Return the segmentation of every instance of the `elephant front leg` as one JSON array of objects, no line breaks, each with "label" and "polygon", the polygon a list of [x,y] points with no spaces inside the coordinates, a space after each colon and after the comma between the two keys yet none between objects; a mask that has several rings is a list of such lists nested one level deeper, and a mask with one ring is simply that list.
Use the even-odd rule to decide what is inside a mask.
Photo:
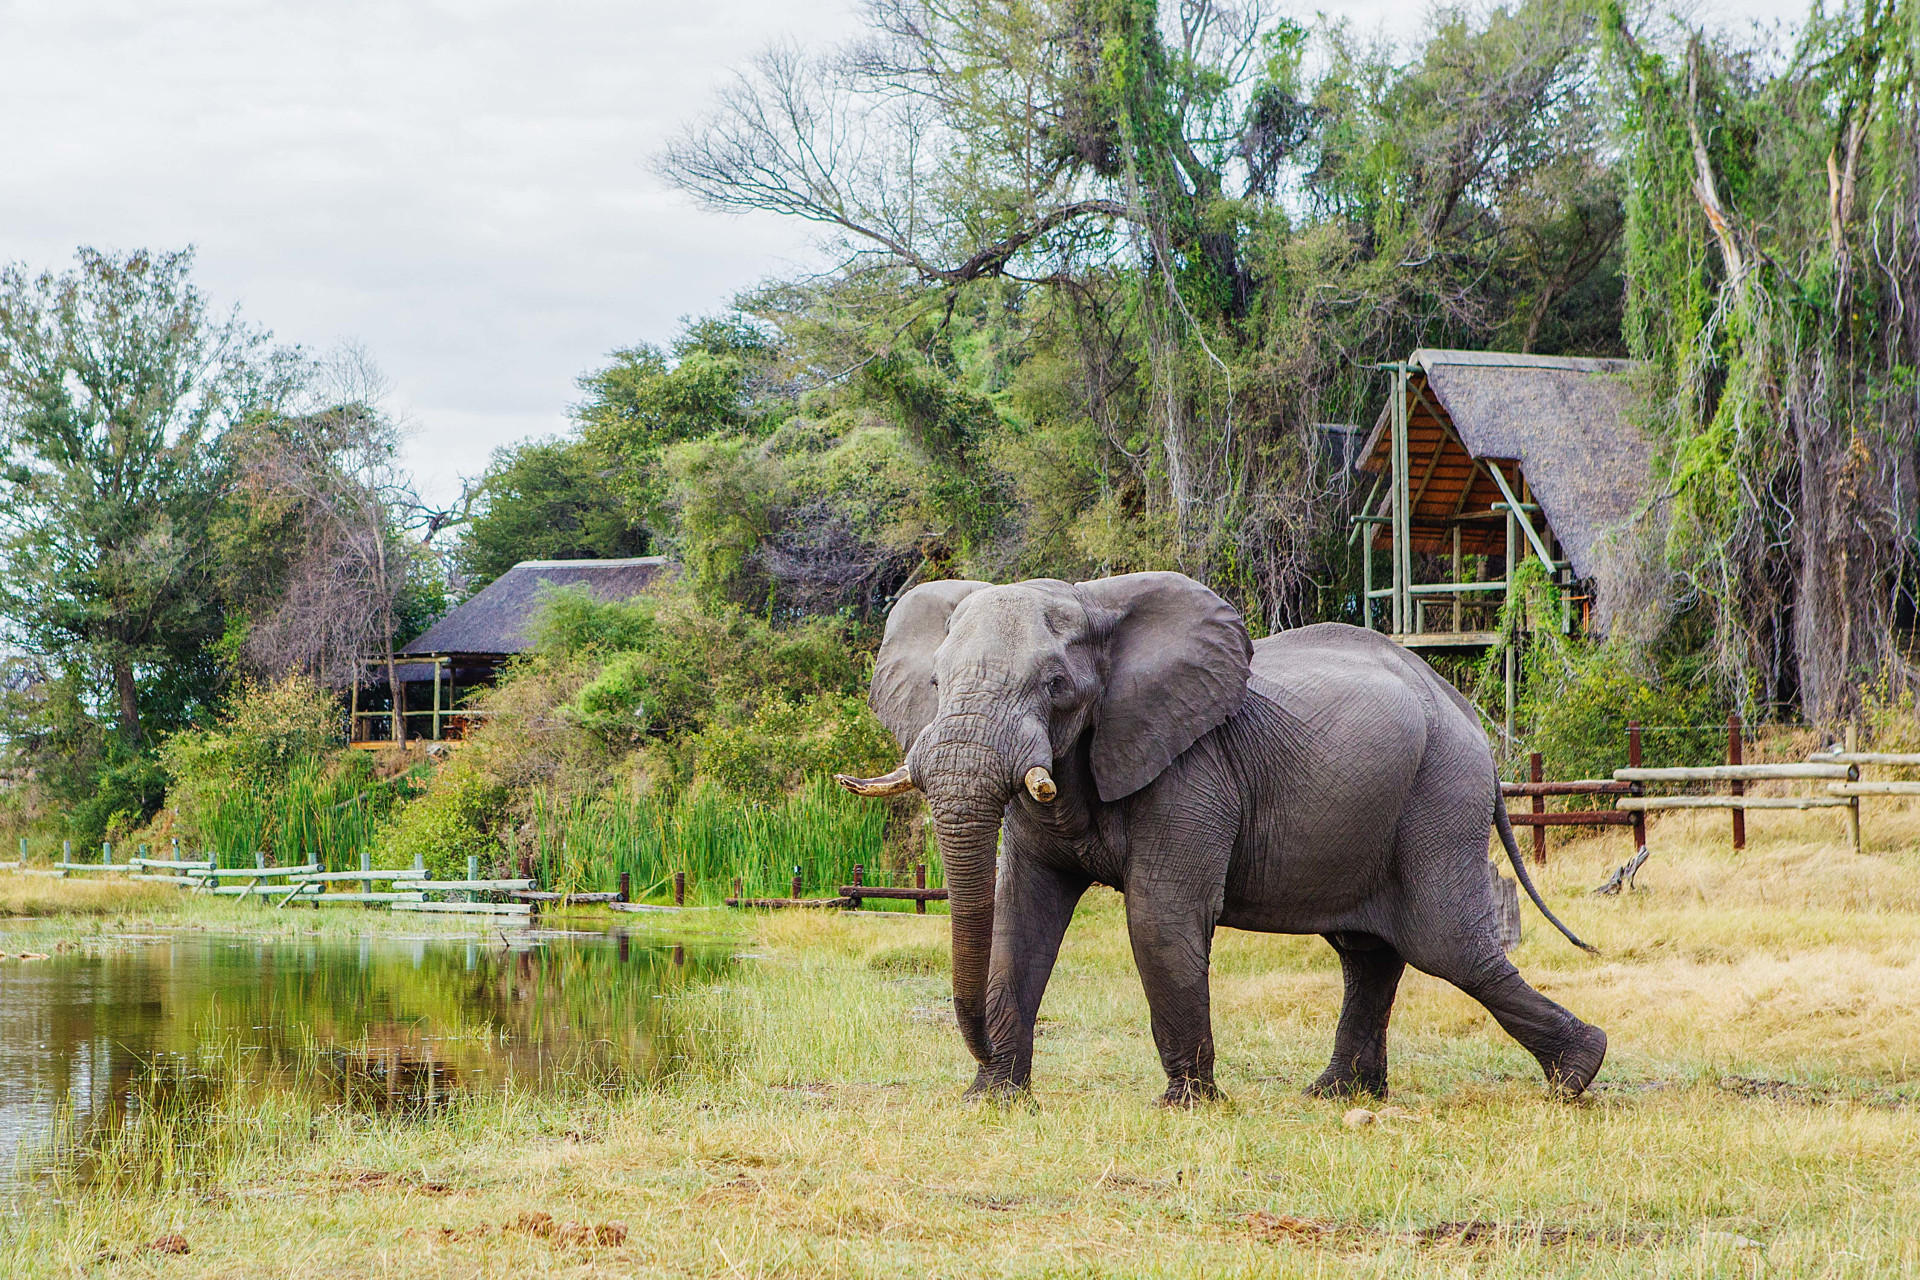
[{"label": "elephant front leg", "polygon": [[1331,934],[1325,937],[1340,956],[1344,981],[1344,997],[1330,1065],[1305,1092],[1319,1097],[1347,1097],[1366,1092],[1384,1099],[1388,1093],[1386,1039],[1391,1009],[1406,962],[1386,943],[1369,935]]},{"label": "elephant front leg", "polygon": [[980,1067],[966,1096],[1007,1097],[1030,1088],[1035,1028],[1042,997],[1075,907],[1091,881],[1082,873],[1055,870],[1019,855],[1007,856],[996,891],[995,924],[987,993],[987,1030],[993,1053]]},{"label": "elephant front leg", "polygon": [[1221,1097],[1214,1080],[1214,1042],[1211,1034],[1209,972],[1213,914],[1197,908],[1169,909],[1172,904],[1155,901],[1149,891],[1129,891],[1127,900],[1130,940],[1150,1008],[1153,1034],[1168,1082],[1161,1104],[1176,1107]]}]

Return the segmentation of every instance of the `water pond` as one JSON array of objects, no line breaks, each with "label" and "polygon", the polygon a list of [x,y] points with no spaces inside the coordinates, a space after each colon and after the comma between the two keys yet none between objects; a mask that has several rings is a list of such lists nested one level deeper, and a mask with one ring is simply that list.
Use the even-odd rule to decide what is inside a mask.
[{"label": "water pond", "polygon": [[429,1110],[467,1092],[497,1088],[617,1088],[670,1076],[719,1033],[682,1014],[678,996],[732,964],[730,950],[661,945],[617,932],[490,939],[355,937],[271,941],[201,934],[128,939],[40,960],[0,962],[0,1188],[18,1188],[51,1166],[86,1176],[89,1157],[143,1116],[189,1117],[277,1090],[310,1111],[372,1114]]}]

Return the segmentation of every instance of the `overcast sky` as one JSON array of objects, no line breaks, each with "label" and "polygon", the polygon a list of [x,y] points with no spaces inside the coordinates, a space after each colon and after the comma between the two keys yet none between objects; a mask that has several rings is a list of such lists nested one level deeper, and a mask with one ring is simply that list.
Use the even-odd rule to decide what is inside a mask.
[{"label": "overcast sky", "polygon": [[[395,386],[394,406],[416,425],[409,458],[425,490],[444,499],[502,443],[565,430],[573,378],[618,345],[669,339],[680,317],[714,311],[757,279],[810,262],[808,228],[770,218],[705,214],[646,172],[645,160],[738,64],[774,37],[827,44],[856,30],[851,0],[303,0],[0,0],[0,259],[59,267],[81,243],[111,249],[197,245],[201,286],[285,340],[321,350],[351,339],[369,349]],[[1377,0],[1327,0],[1298,8],[1350,14],[1361,28],[1417,17],[1422,7]],[[1707,0],[1726,17],[1796,15],[1800,0]]]}]

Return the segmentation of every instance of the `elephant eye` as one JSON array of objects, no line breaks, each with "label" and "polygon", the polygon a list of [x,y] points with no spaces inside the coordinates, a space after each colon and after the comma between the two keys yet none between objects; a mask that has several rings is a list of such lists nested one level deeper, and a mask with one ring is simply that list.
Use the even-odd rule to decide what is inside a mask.
[{"label": "elephant eye", "polygon": [[1055,675],[1049,679],[1048,690],[1050,697],[1057,700],[1063,697],[1067,691],[1067,685],[1063,676]]}]

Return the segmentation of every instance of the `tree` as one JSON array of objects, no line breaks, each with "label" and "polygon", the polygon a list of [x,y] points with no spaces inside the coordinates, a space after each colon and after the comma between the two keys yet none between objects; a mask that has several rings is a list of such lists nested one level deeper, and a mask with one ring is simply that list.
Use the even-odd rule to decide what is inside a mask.
[{"label": "tree", "polygon": [[[260,418],[235,435],[238,496],[256,512],[265,543],[281,547],[285,562],[274,588],[252,620],[243,647],[252,666],[273,675],[307,673],[337,688],[357,679],[368,656],[383,655],[391,689],[399,689],[395,669],[400,615],[409,594],[428,571],[425,544],[405,536],[400,523],[414,504],[410,484],[398,464],[400,436],[393,422],[363,398],[305,414]],[[403,717],[393,716],[395,741],[404,740]]]},{"label": "tree", "polygon": [[294,361],[236,315],[216,316],[191,282],[192,250],[115,256],[83,247],[72,270],[34,275],[18,265],[0,270],[0,494],[0,552],[7,562],[0,603],[16,643],[73,669],[93,666],[109,674],[121,738],[136,748],[146,741],[142,688],[173,690],[163,719],[177,722],[210,694],[203,679],[180,679],[224,627],[209,527],[223,498],[228,471],[219,440],[234,422],[282,402],[293,385]]},{"label": "tree", "polygon": [[483,587],[520,561],[628,557],[647,553],[647,531],[632,525],[627,508],[609,478],[607,466],[590,447],[579,441],[550,440],[529,442],[497,451],[478,489],[477,512],[464,529],[454,556],[471,589]]}]

